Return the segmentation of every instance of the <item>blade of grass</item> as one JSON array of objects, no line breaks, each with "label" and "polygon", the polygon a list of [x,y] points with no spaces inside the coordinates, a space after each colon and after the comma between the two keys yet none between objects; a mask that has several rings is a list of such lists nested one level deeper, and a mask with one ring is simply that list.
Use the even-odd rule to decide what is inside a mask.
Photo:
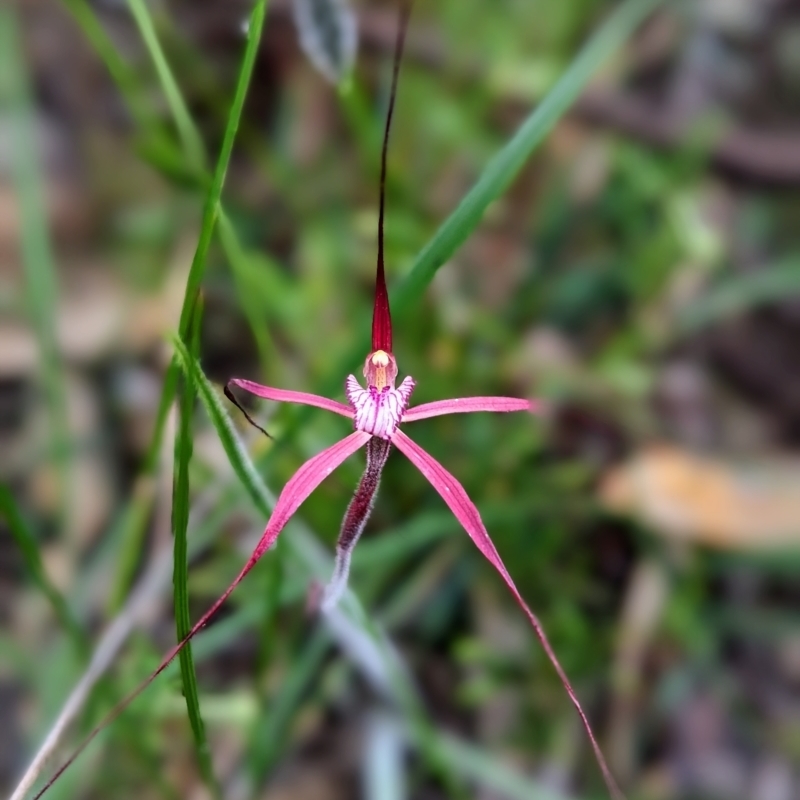
[{"label": "blade of grass", "polygon": [[252,282],[252,269],[248,269],[247,256],[238,237],[234,227],[223,208],[219,209],[219,238],[231,269],[238,298],[255,340],[263,370],[273,361],[277,361],[278,353],[259,314],[261,307],[257,295],[251,290]]},{"label": "blade of grass", "polygon": [[78,653],[83,654],[87,653],[88,643],[85,633],[77,619],[73,614],[65,598],[49,578],[42,563],[37,540],[27,524],[8,487],[0,484],[0,514],[5,518],[11,533],[17,543],[29,572],[36,583],[48,599],[63,628],[68,632]]},{"label": "blade of grass", "polygon": [[42,377],[52,430],[53,456],[58,472],[61,517],[66,517],[70,498],[68,465],[69,431],[66,411],[63,373],[58,352],[55,325],[58,290],[55,261],[51,248],[42,178],[36,144],[38,140],[26,67],[20,45],[22,38],[13,8],[5,6],[0,9],[0,108],[5,110],[11,123],[12,147],[12,177],[19,205],[22,262],[25,280],[28,313],[39,343]]},{"label": "blade of grass", "polygon": [[255,790],[259,789],[290,740],[288,735],[293,715],[308,696],[309,687],[319,670],[330,647],[330,636],[323,630],[317,629],[293,661],[291,671],[276,693],[267,711],[256,720],[247,759],[251,782],[254,790],[253,796],[259,796]]},{"label": "blade of grass", "polygon": [[750,274],[729,277],[704,295],[681,310],[677,320],[679,331],[684,334],[691,334],[704,327],[742,313],[761,305],[794,296],[800,291],[800,261],[795,257]]},{"label": "blade of grass", "polygon": [[[216,167],[204,208],[199,239],[187,281],[179,326],[180,337],[186,339],[193,319],[199,323],[199,316],[193,313],[198,306],[199,292],[208,252],[220,206],[221,193],[260,39],[266,10],[266,0],[259,0],[251,15],[245,52]],[[180,411],[179,446],[176,451],[176,481],[173,529],[175,534],[174,578],[176,622],[179,641],[191,628],[188,601],[188,566],[186,548],[189,506],[188,485],[188,462],[191,456],[191,414],[194,396],[193,377],[187,373]],[[205,159],[202,141],[192,121],[157,38],[147,8],[141,0],[129,0],[130,7],[155,65],[176,124],[179,129],[189,163],[201,169]],[[188,714],[194,737],[196,750],[203,777],[216,796],[222,796],[214,778],[209,749],[200,712],[196,675],[190,645],[180,652],[181,673]]]},{"label": "blade of grass", "polygon": [[[186,337],[192,305],[201,285],[208,253],[220,205],[220,198],[232,150],[261,37],[266,13],[267,0],[259,0],[251,15],[245,52],[228,118],[222,145],[203,210],[200,235],[188,278],[181,313],[179,329],[182,337]],[[156,470],[166,418],[176,392],[179,371],[176,363],[173,359],[166,373],[154,433],[144,466],[145,472],[149,474]],[[151,51],[151,56],[156,63],[161,64],[160,78],[163,72],[168,75],[173,94],[180,93],[155,35],[145,41]],[[128,583],[131,571],[127,558],[120,566],[122,578]],[[144,528],[136,528],[134,533],[144,536]],[[180,97],[179,106],[185,110],[185,105]],[[182,114],[174,106],[172,114]],[[148,29],[153,30],[152,22],[148,19]],[[144,6],[144,15],[148,13]],[[190,118],[189,124],[194,125]]]},{"label": "blade of grass", "polygon": [[566,800],[565,795],[524,776],[508,767],[483,749],[458,739],[448,734],[435,731],[424,744],[417,739],[418,747],[432,747],[440,758],[449,766],[454,773],[489,790],[494,795],[511,800]]},{"label": "blade of grass", "polygon": [[[173,562],[173,595],[177,641],[182,641],[192,628],[189,604],[188,579],[188,549],[187,540],[191,499],[190,494],[189,468],[193,450],[192,423],[195,395],[193,376],[191,372],[185,375],[178,399],[178,428],[176,436],[172,501],[172,530],[174,539]],[[192,646],[190,641],[179,653],[180,670],[187,713],[192,730],[199,764],[203,780],[217,799],[222,797],[221,789],[214,776],[210,750],[200,709],[197,679],[192,653]],[[190,348],[196,355],[198,348],[200,324],[202,316],[202,303],[200,297],[195,305],[191,323]]]},{"label": "blade of grass", "polygon": [[644,19],[662,0],[625,0],[593,35],[555,85],[507,143],[491,160],[475,184],[418,255],[411,269],[392,296],[392,312],[402,317],[409,314],[417,301],[436,273],[452,256],[478,225],[488,206],[506,190],[531,154],[573,103],[602,63],[625,42]]},{"label": "blade of grass", "polygon": [[[65,4],[107,67],[114,82],[125,98],[132,116],[143,129],[154,132],[161,127],[159,120],[141,91],[135,72],[125,60],[120,57],[118,48],[112,43],[87,0],[62,0]],[[160,131],[163,137],[164,132]]]},{"label": "blade of grass", "polygon": [[206,155],[202,139],[193,121],[159,42],[151,15],[143,0],[128,0],[128,6],[152,59],[169,106],[189,165],[196,170],[199,175],[205,172]]}]

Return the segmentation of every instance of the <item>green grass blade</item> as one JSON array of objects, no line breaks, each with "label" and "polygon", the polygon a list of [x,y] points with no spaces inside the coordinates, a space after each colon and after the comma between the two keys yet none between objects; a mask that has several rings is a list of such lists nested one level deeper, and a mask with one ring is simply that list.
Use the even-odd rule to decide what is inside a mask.
[{"label": "green grass blade", "polygon": [[782,262],[754,273],[729,277],[695,301],[689,304],[679,313],[677,321],[679,331],[684,334],[692,333],[704,327],[742,313],[761,305],[795,296],[800,292],[800,259],[790,258]]},{"label": "green grass blade", "polygon": [[[172,526],[174,541],[173,580],[176,635],[178,641],[183,640],[192,628],[189,604],[188,577],[188,548],[187,541],[191,499],[190,494],[189,469],[193,451],[192,422],[195,395],[193,376],[190,372],[184,376],[183,385],[179,393],[178,411],[179,419],[175,445],[175,458],[172,503]],[[179,653],[180,666],[184,697],[203,779],[219,799],[223,795],[214,777],[210,751],[200,710],[199,695],[191,641]],[[197,302],[192,320],[191,347],[196,354],[203,304]]]},{"label": "green grass blade", "polygon": [[[256,291],[254,292],[254,270],[248,267],[248,255],[242,246],[235,229],[223,208],[219,208],[219,239],[231,269],[238,298],[256,343],[262,367],[266,368],[271,362],[277,362],[279,355],[269,335],[261,317],[263,310]],[[260,279],[261,273],[255,273]]]},{"label": "green grass blade", "polygon": [[290,738],[288,734],[292,720],[298,709],[309,695],[309,687],[322,665],[324,658],[330,647],[330,637],[323,629],[317,629],[310,639],[295,657],[291,671],[265,713],[256,720],[247,759],[252,782],[255,787],[261,786],[287,745]]},{"label": "green grass blade", "polygon": [[206,159],[205,150],[200,134],[192,119],[174,76],[169,66],[157,36],[154,23],[144,0],[128,0],[129,8],[152,59],[176,126],[188,163],[199,173],[204,172]]},{"label": "green grass blade", "polygon": [[[257,52],[266,12],[266,0],[260,0],[252,11],[245,52],[229,114],[221,149],[204,207],[199,238],[187,281],[179,326],[181,338],[186,339],[193,324],[199,324],[199,293],[211,241],[220,206],[220,198],[230,158]],[[175,555],[173,579],[177,634],[180,640],[191,628],[188,600],[187,534],[189,514],[189,495],[188,472],[192,446],[191,417],[195,393],[193,373],[188,371],[179,403],[179,429],[176,444],[175,479],[173,497],[173,524]],[[193,166],[202,167],[204,158],[202,142],[192,121],[159,43],[146,6],[139,0],[130,0],[130,5],[155,65],[182,139],[187,160]],[[200,711],[196,675],[191,648],[187,646],[180,654],[181,674],[188,715],[192,729],[199,763],[204,779],[218,797],[221,793],[214,779],[209,748]],[[168,406],[175,391],[174,370],[172,365],[167,376],[160,411]]]},{"label": "green grass blade", "polygon": [[55,262],[51,248],[39,155],[36,150],[37,134],[28,78],[21,48],[22,35],[12,8],[4,7],[0,11],[0,109],[11,124],[12,178],[19,205],[21,222],[20,229],[22,262],[25,281],[27,311],[38,340],[41,356],[42,376],[52,429],[53,454],[58,468],[62,515],[66,510],[69,499],[68,449],[70,441],[66,412],[62,365],[58,353],[55,326],[58,291]]},{"label": "green grass blade", "polygon": [[393,313],[399,318],[410,313],[418,300],[441,266],[448,261],[478,225],[488,206],[506,190],[525,162],[575,100],[601,64],[620,47],[661,0],[625,0],[592,37],[545,98],[526,119],[513,137],[491,160],[476,183],[419,254],[409,273],[391,295]]},{"label": "green grass blade", "polygon": [[[460,740],[448,734],[436,731],[423,743],[415,736],[418,746],[432,747],[436,753],[453,773],[488,790],[499,797],[509,800],[566,800],[566,796],[542,783],[531,779],[510,768],[482,748]],[[576,797],[572,793],[568,797]]]},{"label": "green grass blade", "polygon": [[228,119],[219,156],[204,207],[199,240],[188,278],[185,297],[180,320],[180,333],[184,339],[188,326],[193,300],[199,290],[205,266],[207,255],[220,207],[220,198],[234,142],[239,125],[249,83],[252,75],[266,13],[267,0],[259,0],[254,8],[249,21],[246,47]]},{"label": "green grass blade", "polygon": [[[179,327],[182,338],[186,338],[191,311],[202,280],[207,256],[220,208],[220,199],[229,162],[257,53],[267,8],[267,0],[259,0],[252,11],[247,30],[247,40],[242,64],[230,109],[220,152],[204,206],[198,245],[190,268]],[[143,0],[129,0],[129,5],[135,17],[145,44],[156,67],[157,73],[176,125],[180,132],[186,158],[190,165],[201,167],[205,160],[203,142],[189,112],[156,34],[152,18]]]},{"label": "green grass blade", "polygon": [[176,337],[172,340],[177,360],[184,374],[190,374],[198,395],[215,429],[234,472],[260,513],[267,518],[271,512],[273,500],[263,483],[235,430],[234,426],[218,394],[207,379],[180,339]]},{"label": "green grass blade", "polygon": [[5,518],[12,536],[15,540],[21,552],[27,568],[32,577],[49,601],[57,618],[72,640],[77,652],[86,653],[88,644],[83,629],[71,611],[65,598],[49,578],[42,563],[37,540],[27,524],[8,487],[0,484],[0,514]]},{"label": "green grass blade", "polygon": [[119,54],[119,50],[108,37],[92,8],[86,0],[62,0],[65,4],[108,69],[114,82],[125,98],[132,116],[142,128],[160,128],[160,122],[140,89],[134,70]]}]

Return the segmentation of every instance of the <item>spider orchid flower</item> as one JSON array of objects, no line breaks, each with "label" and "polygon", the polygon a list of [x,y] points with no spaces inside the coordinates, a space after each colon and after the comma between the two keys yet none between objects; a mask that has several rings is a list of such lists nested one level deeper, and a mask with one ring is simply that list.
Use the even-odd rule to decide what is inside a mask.
[{"label": "spider orchid flower", "polygon": [[278,499],[265,531],[253,554],[236,580],[204,618],[209,617],[262,555],[275,541],[288,520],[302,503],[332,471],[362,447],[366,448],[366,469],[345,514],[336,548],[336,559],[332,578],[323,591],[321,605],[323,611],[332,610],[346,588],[351,555],[371,513],[382,471],[393,445],[410,460],[439,494],[480,551],[497,571],[528,618],[538,638],[581,718],[612,796],[618,799],[622,796],[606,764],[583,708],[551,646],[540,621],[523,599],[492,541],[476,507],[459,481],[440,463],[401,430],[403,425],[427,418],[456,413],[536,411],[537,405],[526,399],[499,396],[455,398],[408,406],[416,382],[408,375],[396,386],[398,367],[392,351],[392,328],[381,248],[379,253],[372,332],[372,350],[364,362],[365,387],[351,374],[345,381],[347,405],[327,397],[265,386],[245,379],[231,379],[225,393],[241,408],[229,389],[231,385],[268,400],[315,406],[351,419],[356,430],[303,464],[285,486]]},{"label": "spider orchid flower", "polygon": [[482,554],[494,566],[528,619],[580,717],[613,800],[625,800],[609,770],[582,706],[555,654],[538,619],[521,596],[492,541],[476,507],[458,480],[441,464],[401,430],[401,426],[440,415],[481,412],[536,412],[539,406],[526,399],[507,397],[472,397],[448,399],[410,406],[415,381],[408,375],[397,386],[398,366],[392,351],[392,324],[385,276],[383,236],[387,150],[403,44],[412,0],[403,3],[395,48],[394,68],[382,149],[378,233],[378,250],[371,351],[363,364],[364,386],[352,374],[344,381],[347,404],[319,395],[265,386],[246,379],[231,378],[224,392],[255,427],[259,427],[232,394],[231,385],[267,400],[313,406],[335,413],[352,420],[354,431],[301,465],[280,493],[260,541],[235,579],[181,641],[165,654],[159,666],[94,729],[33,800],[37,800],[87,746],[96,734],[128,706],[173,660],[188,642],[201,630],[275,541],[289,520],[319,484],[349,457],[364,446],[366,453],[366,468],[345,514],[337,544],[333,574],[319,601],[323,613],[333,609],[346,588],[352,552],[369,518],[383,471],[393,445],[410,460],[440,495]]},{"label": "spider orchid flower", "polygon": [[[396,386],[398,367],[392,351],[392,335],[383,264],[379,260],[373,325],[372,350],[366,358],[363,371],[365,387],[352,374],[345,381],[346,404],[321,396],[273,388],[242,379],[233,379],[228,383],[265,399],[314,406],[342,415],[352,420],[355,431],[305,463],[286,485],[278,500],[271,520],[254,554],[255,559],[272,545],[289,516],[332,471],[361,447],[366,447],[367,466],[343,520],[336,551],[336,560],[332,579],[323,592],[321,603],[323,611],[331,609],[345,591],[351,555],[370,515],[383,469],[393,445],[411,461],[439,493],[481,551],[498,569],[517,594],[474,505],[459,482],[436,460],[402,431],[400,426],[419,420],[453,413],[533,411],[535,406],[528,400],[510,397],[472,397],[444,400],[408,407],[416,382],[408,375]],[[225,393],[233,399],[229,387]]]},{"label": "spider orchid flower", "polygon": [[333,576],[323,591],[320,605],[323,611],[331,610],[345,591],[352,552],[369,518],[379,485],[381,473],[393,444],[417,468],[439,494],[480,551],[500,575],[516,601],[528,618],[540,642],[579,714],[612,797],[617,800],[623,797],[610,773],[582,706],[551,646],[540,621],[523,599],[491,539],[476,507],[461,484],[445,467],[401,430],[402,425],[433,417],[456,413],[538,411],[538,405],[526,399],[499,396],[455,398],[408,406],[416,382],[408,375],[396,386],[398,367],[392,351],[392,330],[381,248],[380,246],[372,330],[372,350],[364,362],[365,387],[351,374],[345,381],[346,404],[322,396],[270,387],[239,378],[230,380],[225,394],[246,414],[228,388],[235,386],[261,398],[317,407],[352,419],[355,431],[304,463],[287,483],[281,493],[262,537],[245,567],[223,596],[196,625],[198,629],[275,541],[283,527],[301,504],[332,471],[362,447],[366,448],[366,469],[345,514],[337,544]]}]

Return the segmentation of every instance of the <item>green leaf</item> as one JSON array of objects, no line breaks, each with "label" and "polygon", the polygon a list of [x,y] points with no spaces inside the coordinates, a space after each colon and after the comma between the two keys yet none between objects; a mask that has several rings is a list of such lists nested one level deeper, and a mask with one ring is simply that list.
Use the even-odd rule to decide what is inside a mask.
[{"label": "green leaf", "polygon": [[418,740],[419,746],[431,747],[451,772],[509,800],[566,800],[565,795],[510,768],[481,748],[458,739],[448,734],[437,731],[429,734],[424,743]]},{"label": "green leaf", "polygon": [[203,172],[206,159],[205,151],[202,139],[192,119],[182,95],[162,49],[156,33],[152,18],[144,0],[128,0],[128,5],[147,49],[151,56],[175,123],[187,161],[199,173]]},{"label": "green leaf", "polygon": [[794,296],[800,291],[800,261],[796,258],[791,258],[785,261],[750,274],[729,277],[717,286],[710,289],[704,296],[689,304],[679,313],[677,321],[679,331],[685,334],[692,333],[706,326],[747,311],[760,305]]},{"label": "green leaf", "polygon": [[[172,503],[172,528],[174,540],[173,580],[176,635],[178,641],[183,640],[189,633],[192,627],[189,604],[188,577],[188,551],[187,540],[191,500],[190,493],[189,468],[193,450],[192,421],[195,395],[193,378],[190,372],[185,377],[179,396],[178,408],[179,422],[175,445],[175,458]],[[187,711],[194,738],[198,760],[203,778],[216,797],[221,798],[222,793],[214,775],[210,751],[200,710],[196,672],[192,654],[192,643],[188,642],[179,655],[182,682]],[[202,303],[197,301],[191,323],[191,348],[196,354],[199,340],[199,330],[202,313]]]},{"label": "green leaf", "polygon": [[[251,15],[245,52],[216,167],[204,205],[199,238],[187,280],[180,319],[179,332],[182,339],[189,337],[196,341],[200,317],[200,290],[209,248],[220,207],[220,198],[259,44],[266,11],[266,0],[259,0]],[[192,452],[191,418],[195,394],[194,374],[188,371],[179,401],[179,428],[176,441],[172,520],[174,539],[174,599],[178,640],[184,638],[191,628],[188,594],[187,538],[190,502],[189,489],[189,464]],[[188,164],[201,170],[205,159],[202,142],[159,43],[146,5],[140,0],[128,0],[155,66],[181,138]],[[214,777],[209,748],[200,710],[196,674],[190,643],[180,653],[181,676],[188,715],[193,733],[199,765],[205,781],[218,798],[222,795]],[[176,390],[177,368],[173,361],[166,376],[156,429],[147,460],[152,467],[160,446],[166,414]]]},{"label": "green leaf", "polygon": [[20,244],[28,315],[37,337],[41,355],[41,372],[51,425],[52,451],[58,470],[61,515],[65,516],[70,499],[68,461],[70,438],[66,410],[63,370],[57,347],[55,322],[58,299],[57,271],[50,240],[39,155],[36,145],[38,139],[29,82],[21,46],[23,38],[12,8],[4,7],[0,11],[0,113],[10,124],[11,145],[13,156],[10,160],[13,183],[20,210]]},{"label": "green leaf", "polygon": [[[207,256],[220,208],[220,198],[246,95],[257,53],[266,12],[267,0],[259,0],[253,11],[248,25],[247,42],[238,80],[230,110],[221,148],[204,206],[198,243],[190,269],[181,313],[179,329],[182,339],[186,339],[191,311],[202,281]],[[205,159],[202,141],[195,125],[188,113],[185,102],[155,33],[155,29],[146,6],[141,0],[129,0],[129,4],[140,27],[145,44],[154,63],[175,123],[181,134],[185,156],[190,165],[197,164],[201,166]]]},{"label": "green leaf", "polygon": [[517,132],[489,163],[476,183],[419,254],[409,272],[391,296],[393,313],[398,319],[408,316],[437,271],[445,264],[479,224],[488,206],[506,190],[532,153],[577,98],[602,63],[626,41],[636,28],[661,0],[626,0],[617,8],[603,25],[591,38],[545,98],[524,121]]},{"label": "green leaf", "polygon": [[231,420],[219,396],[179,338],[175,337],[172,341],[177,361],[185,375],[190,375],[200,399],[216,431],[231,466],[259,512],[266,517],[270,515],[274,501],[257,472],[249,456],[242,445]]},{"label": "green leaf", "polygon": [[12,536],[14,537],[21,552],[27,568],[33,579],[48,599],[61,624],[69,634],[78,653],[85,654],[88,648],[88,642],[80,624],[71,611],[66,600],[58,589],[50,580],[42,563],[36,538],[30,529],[18,507],[9,488],[0,484],[0,514],[5,518]]}]

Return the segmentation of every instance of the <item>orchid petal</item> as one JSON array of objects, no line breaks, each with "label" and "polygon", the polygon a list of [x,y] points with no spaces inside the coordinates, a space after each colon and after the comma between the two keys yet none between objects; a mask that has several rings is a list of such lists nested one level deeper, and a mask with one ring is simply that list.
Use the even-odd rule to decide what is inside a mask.
[{"label": "orchid petal", "polygon": [[410,422],[432,417],[457,413],[494,412],[539,411],[540,404],[519,398],[505,397],[468,397],[436,401],[419,405],[407,410],[403,416],[402,423]]},{"label": "orchid petal", "polygon": [[269,400],[314,406],[330,411],[352,419],[354,414],[347,405],[331,399],[314,394],[281,389],[266,386],[244,379],[233,378],[228,383],[237,386],[250,393]]},{"label": "orchid petal", "polygon": [[439,462],[402,432],[397,430],[392,437],[392,441],[409,459],[439,493],[481,552],[500,574],[517,602],[528,617],[535,633],[564,686],[584,725],[607,786],[613,798],[620,800],[624,799],[606,763],[581,704],[551,646],[541,623],[522,598],[488,534],[477,509],[468,496],[462,485]]},{"label": "orchid petal", "polygon": [[289,519],[316,487],[342,463],[369,441],[371,435],[360,431],[355,431],[343,439],[306,461],[285,485],[276,503],[264,533],[250,558],[254,564],[272,544]]},{"label": "orchid petal", "polygon": [[192,636],[203,627],[262,556],[273,544],[284,527],[300,506],[323,480],[344,461],[364,445],[370,438],[369,434],[356,431],[309,459],[298,469],[285,485],[276,502],[263,534],[250,557],[238,575],[221,596],[195,624],[187,636],[169,653],[160,667],[159,671],[165,667]]},{"label": "orchid petal", "polygon": [[194,625],[186,636],[166,653],[159,665],[137,688],[111,710],[81,743],[72,756],[53,776],[37,798],[67,769],[105,726],[115,719],[164,671],[186,645],[208,622],[275,540],[290,518],[313,491],[332,471],[367,442],[371,438],[367,433],[356,431],[305,462],[285,485],[277,500],[264,532],[254,551],[240,572],[224,592]]}]

